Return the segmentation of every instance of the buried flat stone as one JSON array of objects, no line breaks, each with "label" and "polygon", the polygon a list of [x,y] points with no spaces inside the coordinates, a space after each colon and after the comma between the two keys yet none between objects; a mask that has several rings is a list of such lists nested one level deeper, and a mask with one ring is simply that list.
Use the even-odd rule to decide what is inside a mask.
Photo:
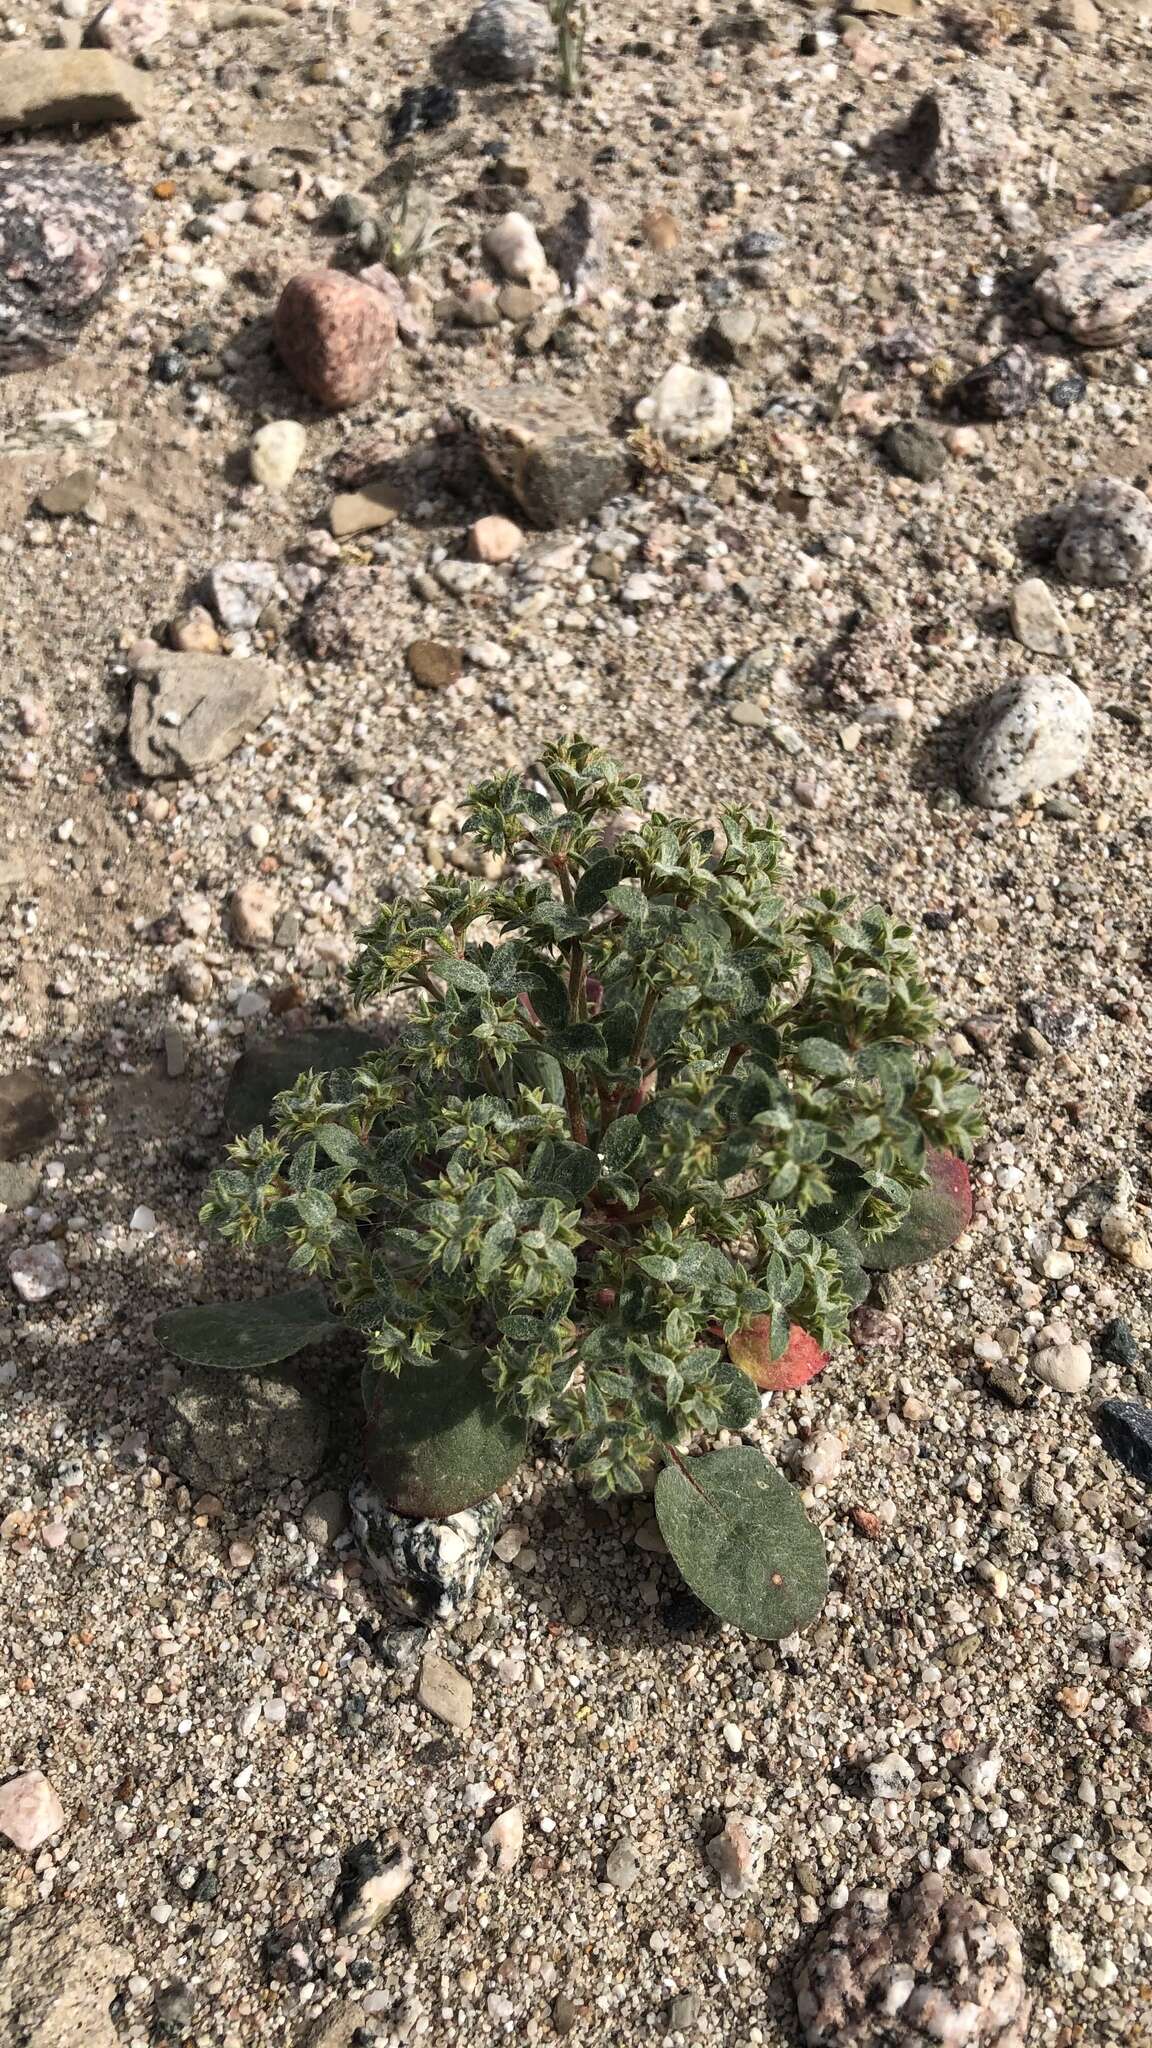
[{"label": "buried flat stone", "polygon": [[474,1693],[471,1681],[445,1659],[434,1653],[427,1653],[423,1659],[416,1694],[419,1704],[447,1725],[463,1733],[470,1727],[473,1714]]},{"label": "buried flat stone", "polygon": [[161,653],[156,657],[151,673],[138,679],[132,697],[127,732],[129,750],[136,766],[145,777],[189,777],[226,759],[250,732],[255,732],[279,702],[280,678],[266,662],[203,654]]},{"label": "buried flat stone", "polygon": [[233,1502],[269,1492],[290,1478],[311,1479],[322,1464],[328,1431],[328,1410],[322,1397],[294,1367],[282,1366],[273,1371],[225,1372],[189,1366],[173,1396],[164,1433],[164,1449],[173,1466],[193,1486]]},{"label": "buried flat stone", "polygon": [[631,468],[627,455],[582,403],[555,388],[542,385],[510,385],[467,393],[453,408],[462,427],[472,435],[486,466],[538,527],[548,528],[579,523],[630,486]]},{"label": "buried flat stone", "polygon": [[47,1143],[57,1131],[57,1121],[54,1100],[41,1074],[35,1068],[23,1067],[0,1075],[0,1160],[11,1161],[24,1157]]},{"label": "buried flat stone", "polygon": [[37,367],[64,354],[118,275],[121,259],[136,236],[140,209],[131,188],[117,170],[66,155],[17,151],[0,153],[0,373]]}]

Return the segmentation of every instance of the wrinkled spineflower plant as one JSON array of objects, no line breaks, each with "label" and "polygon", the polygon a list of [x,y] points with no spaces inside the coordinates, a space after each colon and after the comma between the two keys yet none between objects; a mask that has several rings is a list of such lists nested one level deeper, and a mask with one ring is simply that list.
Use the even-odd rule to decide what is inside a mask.
[{"label": "wrinkled spineflower plant", "polygon": [[[718,829],[636,810],[640,786],[583,739],[550,747],[538,782],[507,774],[475,788],[465,830],[503,866],[501,880],[436,879],[421,900],[388,904],[363,935],[351,982],[359,1002],[408,997],[398,1035],[351,1067],[306,1073],[275,1099],[270,1120],[234,1143],[201,1215],[237,1245],[284,1244],[305,1291],[248,1305],[257,1335],[236,1345],[236,1321],[216,1327],[235,1364],[270,1363],[338,1323],[362,1333],[370,1463],[400,1508],[439,1515],[472,1503],[504,1482],[524,1455],[529,1425],[541,1425],[598,1494],[641,1488],[657,1463],[656,1507],[668,1544],[692,1586],[719,1612],[759,1634],[782,1635],[817,1612],[825,1589],[822,1545],[792,1490],[752,1445],[691,1456],[700,1439],[756,1421],[760,1387],[793,1385],[839,1341],[869,1285],[866,1269],[935,1251],[963,1226],[963,1191],[930,1170],[940,1154],[957,1174],[979,1128],[974,1090],[949,1058],[926,1048],[939,1023],[905,925],[826,890],[796,903],[782,896],[777,831],[727,811]],[[179,1351],[204,1360],[187,1322],[231,1311],[187,1310]]]}]

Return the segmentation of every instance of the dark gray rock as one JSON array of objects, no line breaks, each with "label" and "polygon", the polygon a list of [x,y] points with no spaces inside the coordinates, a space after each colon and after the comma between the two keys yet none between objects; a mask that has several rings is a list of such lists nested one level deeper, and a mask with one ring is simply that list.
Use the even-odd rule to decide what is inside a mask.
[{"label": "dark gray rock", "polygon": [[497,1496],[436,1522],[395,1514],[368,1481],[359,1480],[350,1488],[349,1499],[354,1535],[389,1604],[412,1623],[455,1623],[470,1606],[491,1553],[504,1511]]},{"label": "dark gray rock", "polygon": [[189,1366],[171,1400],[171,1412],[164,1431],[164,1449],[176,1471],[192,1485],[233,1502],[271,1491],[290,1478],[312,1478],[322,1464],[328,1432],[328,1410],[320,1392],[307,1384],[298,1370],[287,1366],[263,1373],[221,1373]]},{"label": "dark gray rock", "polygon": [[463,426],[470,431],[489,470],[509,492],[534,524],[544,529],[577,524],[630,486],[631,468],[628,456],[580,402],[549,386],[523,384],[476,391],[465,396],[454,408]]},{"label": "dark gray rock", "polygon": [[157,656],[151,672],[136,683],[131,703],[127,738],[132,759],[141,773],[149,777],[184,777],[220,763],[237,748],[247,733],[256,730],[279,702],[280,684],[276,670],[262,661],[192,653],[163,653]]},{"label": "dark gray rock", "polygon": [[959,380],[952,390],[953,403],[969,417],[984,420],[1000,420],[1021,416],[1036,403],[1044,389],[1043,365],[1026,348],[1017,345],[1003,351]]},{"label": "dark gray rock", "polygon": [[268,1122],[275,1095],[292,1086],[301,1074],[312,1070],[323,1073],[358,1064],[364,1057],[383,1048],[378,1037],[354,1027],[340,1026],[324,1031],[301,1033],[255,1041],[238,1060],[230,1076],[223,1112],[226,1129],[231,1136]]},{"label": "dark gray rock", "polygon": [[1098,1333],[1097,1344],[1102,1356],[1108,1361],[1129,1369],[1138,1364],[1140,1356],[1140,1348],[1127,1322],[1122,1318],[1117,1317],[1109,1320]]},{"label": "dark gray rock", "polygon": [[35,1068],[25,1067],[0,1075],[0,1161],[13,1161],[32,1153],[48,1142],[58,1129],[53,1098],[41,1074]]},{"label": "dark gray rock", "polygon": [[507,83],[531,82],[557,64],[557,35],[545,6],[534,0],[482,0],[457,38],[454,53],[459,66],[467,75],[482,82]]},{"label": "dark gray rock", "polygon": [[1114,1399],[1103,1402],[1097,1410],[1094,1418],[1096,1429],[1106,1449],[1123,1467],[1146,1487],[1152,1488],[1152,1410],[1136,1402]]},{"label": "dark gray rock", "polygon": [[924,483],[935,480],[943,470],[947,459],[944,447],[937,435],[916,421],[898,421],[888,427],[883,434],[881,444],[884,453],[893,468],[906,477]]},{"label": "dark gray rock", "polygon": [[66,353],[78,332],[118,276],[122,257],[135,239],[140,209],[131,188],[115,169],[60,153],[0,152],[0,373],[37,367]]}]

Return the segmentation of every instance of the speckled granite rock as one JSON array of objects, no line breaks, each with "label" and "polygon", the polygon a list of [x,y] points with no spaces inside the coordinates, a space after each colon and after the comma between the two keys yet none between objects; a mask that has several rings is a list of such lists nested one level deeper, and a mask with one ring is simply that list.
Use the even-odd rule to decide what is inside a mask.
[{"label": "speckled granite rock", "polygon": [[280,684],[277,672],[263,661],[234,659],[217,655],[163,653],[157,656],[152,673],[139,679],[134,688],[128,723],[128,747],[136,767],[146,776],[187,776],[219,763],[234,751],[248,732],[255,731],[279,702]]},{"label": "speckled granite rock", "polygon": [[301,631],[308,652],[319,660],[355,660],[367,655],[374,647],[384,647],[395,612],[387,575],[379,569],[351,564],[340,565],[302,614]]},{"label": "speckled granite rock", "polygon": [[274,314],[274,337],[279,356],[296,383],[322,406],[335,410],[357,404],[379,389],[396,336],[396,320],[386,295],[337,270],[318,269],[297,274],[284,288]]},{"label": "speckled granite rock", "polygon": [[13,2048],[119,2048],[122,2039],[109,2010],[121,1983],[133,1967],[132,1951],[108,1941],[99,1920],[87,1912],[69,1914],[52,1901],[8,1922],[8,1933],[0,1932],[0,2039]]},{"label": "speckled granite rock", "polygon": [[0,65],[0,132],[40,127],[141,119],[150,107],[152,92],[149,76],[105,50],[52,50],[24,47],[6,50]]},{"label": "speckled granite rock", "polygon": [[472,433],[487,467],[539,528],[576,524],[596,512],[608,499],[628,489],[631,471],[627,455],[580,402],[551,387],[523,384],[470,392],[454,408],[463,427]]},{"label": "speckled granite rock", "polygon": [[1024,2048],[1031,2010],[1017,1929],[1011,1921],[969,1896],[946,1897],[943,1878],[931,1872],[892,1905],[885,1891],[861,1891],[823,1923],[795,1971],[794,1988],[806,2048],[952,2048]]},{"label": "speckled granite rock", "polygon": [[1058,567],[1070,582],[1093,587],[1119,587],[1141,583],[1152,569],[1152,502],[1144,491],[1121,480],[1107,477],[1088,480],[1072,503],[1057,554]]},{"label": "speckled granite rock", "polygon": [[173,1396],[164,1434],[164,1450],[181,1477],[200,1489],[212,1491],[233,1505],[273,1489],[289,1478],[309,1479],[320,1469],[327,1440],[328,1416],[323,1400],[295,1368],[284,1366],[273,1371],[223,1373],[189,1366]]},{"label": "speckled granite rock", "polygon": [[480,81],[502,83],[530,82],[556,64],[556,36],[546,7],[537,0],[482,0],[455,41],[455,55],[460,68],[469,76]]},{"label": "speckled granite rock", "polygon": [[1074,776],[1085,765],[1091,742],[1094,709],[1084,692],[1066,676],[1030,675],[1002,687],[989,697],[976,715],[973,735],[963,759],[964,779],[973,800],[989,808],[1009,808],[1028,795]]},{"label": "speckled granite rock", "polygon": [[497,1496],[438,1521],[415,1519],[391,1511],[371,1484],[361,1479],[350,1488],[349,1499],[354,1535],[391,1607],[414,1623],[455,1623],[470,1606],[489,1559],[504,1510]]},{"label": "speckled granite rock", "polygon": [[914,162],[933,190],[943,193],[983,187],[987,183],[1003,176],[1007,166],[1022,154],[1022,145],[1013,125],[1013,101],[1009,82],[1004,73],[976,59],[970,59],[950,82],[934,85],[915,105],[907,126],[907,135]]},{"label": "speckled granite rock", "polygon": [[170,26],[168,0],[108,0],[85,31],[84,44],[110,50],[119,55],[131,59],[154,47],[166,37]]},{"label": "speckled granite rock", "polygon": [[1017,345],[1002,351],[988,362],[971,371],[957,382],[951,394],[953,402],[969,417],[985,420],[1016,418],[1028,411],[1041,395],[1044,387],[1043,364],[1027,348]]},{"label": "speckled granite rock", "polygon": [[1034,296],[1037,308],[1047,325],[1087,346],[1106,346],[1117,340],[1152,300],[1152,204],[1148,203],[1103,225],[1093,225],[1074,234],[1056,248],[1049,265],[1035,281]]},{"label": "speckled granite rock", "polygon": [[120,260],[135,238],[140,210],[131,188],[115,170],[68,155],[20,151],[0,153],[0,373],[36,367],[64,354],[117,275]]}]

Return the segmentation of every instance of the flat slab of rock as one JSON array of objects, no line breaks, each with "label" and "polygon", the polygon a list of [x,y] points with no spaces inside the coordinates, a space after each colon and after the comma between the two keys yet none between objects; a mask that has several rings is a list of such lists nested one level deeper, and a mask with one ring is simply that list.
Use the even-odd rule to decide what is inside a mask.
[{"label": "flat slab of rock", "polygon": [[290,1478],[311,1479],[321,1466],[327,1441],[328,1413],[322,1397],[295,1368],[285,1366],[269,1372],[223,1372],[188,1366],[174,1395],[164,1433],[164,1448],[175,1469],[197,1489],[210,1491],[233,1503],[271,1491]]},{"label": "flat slab of rock", "polygon": [[989,808],[1010,808],[1025,797],[1079,773],[1088,757],[1093,729],[1093,708],[1085,693],[1066,676],[1036,674],[1008,684],[993,693],[977,713],[963,765],[964,778],[973,800]]},{"label": "flat slab of rock", "polygon": [[487,467],[537,527],[549,528],[580,523],[630,486],[631,468],[626,454],[582,403],[549,386],[523,384],[470,392],[453,407],[462,426],[473,435]]},{"label": "flat slab of rock", "polygon": [[89,124],[142,118],[151,105],[151,85],[148,75],[108,51],[90,48],[77,51],[11,48],[0,59],[0,132],[77,123]]},{"label": "flat slab of rock", "polygon": [[16,2048],[120,2048],[123,2038],[111,2017],[112,2000],[133,1966],[132,1951],[108,1940],[100,1923],[89,1913],[67,1914],[55,1900],[14,1920],[9,1916],[6,1931],[0,1930],[0,2039]]},{"label": "flat slab of rock", "polygon": [[140,209],[131,188],[116,170],[65,155],[18,151],[0,153],[0,373],[35,367],[63,355],[118,275],[121,259],[136,236]]},{"label": "flat slab of rock", "polygon": [[330,1029],[256,1041],[239,1057],[230,1077],[223,1110],[225,1128],[231,1137],[260,1123],[268,1124],[274,1096],[291,1086],[304,1072],[328,1073],[343,1067],[353,1067],[370,1054],[382,1050],[382,1041],[374,1035],[354,1027],[337,1026]]},{"label": "flat slab of rock", "polygon": [[139,771],[149,777],[188,777],[226,759],[249,733],[255,731],[279,702],[280,681],[277,672],[266,663],[211,655],[163,654],[157,657],[154,673],[138,680],[133,693],[128,726],[128,748]]},{"label": "flat slab of rock", "polygon": [[1152,206],[1152,201],[1101,226],[1092,226],[1078,232],[1057,247],[1046,270],[1037,279],[1033,289],[1036,306],[1047,325],[1086,346],[1107,346],[1119,339],[1152,299]]},{"label": "flat slab of rock", "polygon": [[423,1658],[417,1689],[417,1699],[424,1708],[446,1724],[462,1732],[471,1725],[473,1710],[473,1688],[469,1679],[444,1659],[434,1653],[429,1653]]}]

